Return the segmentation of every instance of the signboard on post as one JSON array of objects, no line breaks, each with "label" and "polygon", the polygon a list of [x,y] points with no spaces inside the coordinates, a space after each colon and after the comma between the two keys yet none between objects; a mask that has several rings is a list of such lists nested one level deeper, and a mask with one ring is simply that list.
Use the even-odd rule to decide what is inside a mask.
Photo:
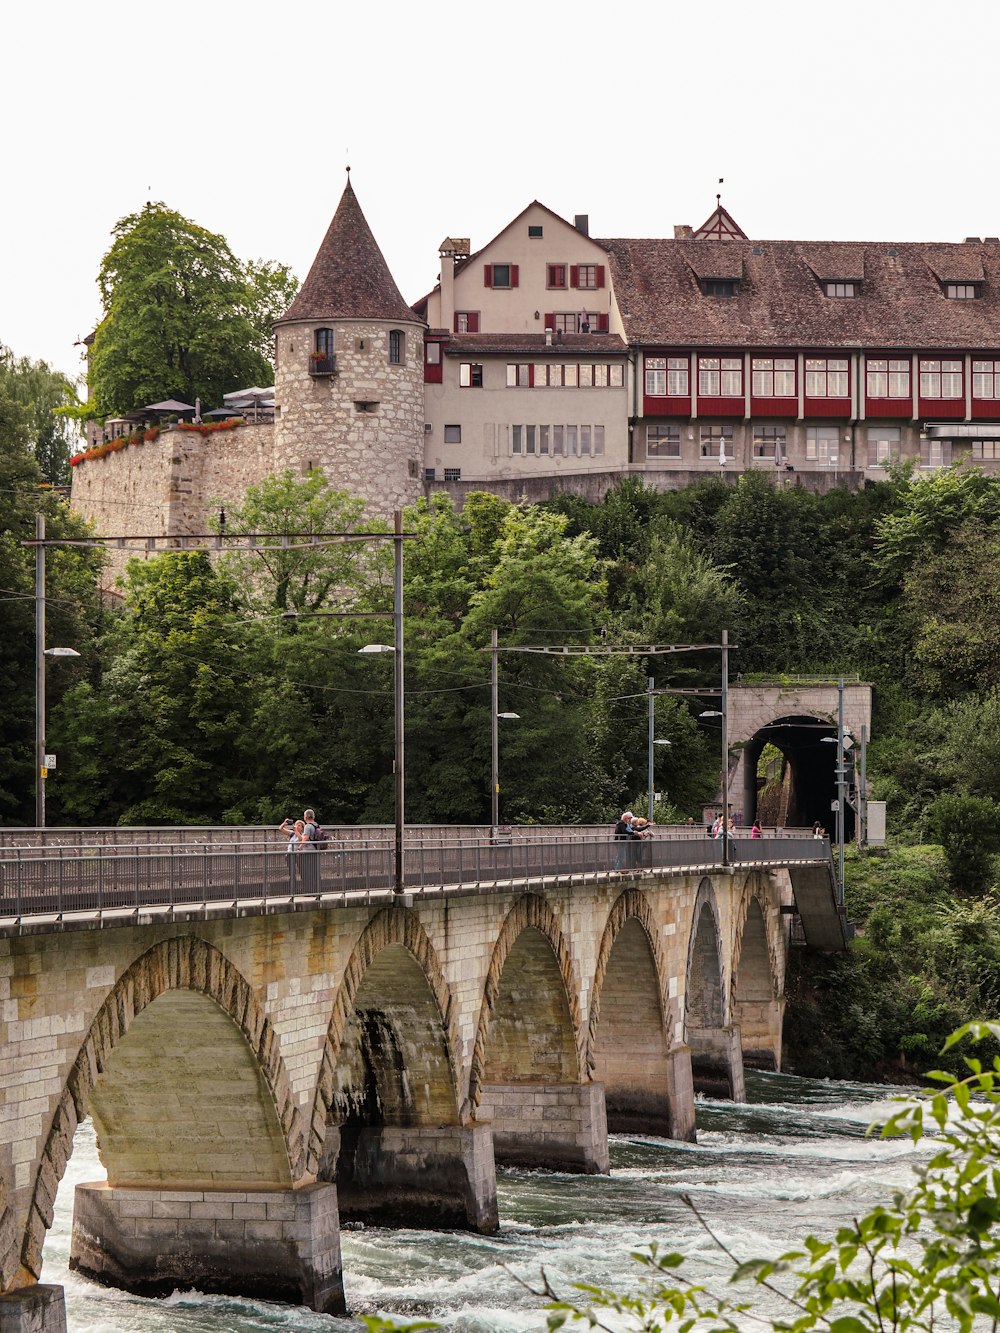
[{"label": "signboard on post", "polygon": [[886,801],[874,801],[870,800],[866,802],[867,810],[867,841],[870,846],[884,846],[886,841]]}]

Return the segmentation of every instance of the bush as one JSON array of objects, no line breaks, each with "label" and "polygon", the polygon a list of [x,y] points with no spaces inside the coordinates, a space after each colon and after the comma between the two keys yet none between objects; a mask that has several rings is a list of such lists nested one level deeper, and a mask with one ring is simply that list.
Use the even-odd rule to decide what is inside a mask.
[{"label": "bush", "polygon": [[940,796],[929,810],[929,822],[933,834],[945,849],[954,887],[969,893],[979,893],[989,884],[991,869],[991,857],[1000,842],[1000,810],[991,798],[953,793]]}]

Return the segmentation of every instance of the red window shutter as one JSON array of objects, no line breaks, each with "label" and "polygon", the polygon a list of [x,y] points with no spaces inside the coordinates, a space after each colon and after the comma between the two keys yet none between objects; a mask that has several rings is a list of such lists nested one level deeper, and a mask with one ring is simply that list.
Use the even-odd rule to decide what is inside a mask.
[{"label": "red window shutter", "polygon": [[596,285],[598,289],[605,288],[605,267],[602,265],[596,265]]},{"label": "red window shutter", "polygon": [[598,332],[609,332],[609,315],[605,314],[598,314]]},{"label": "red window shutter", "polygon": [[570,265],[570,288],[578,288],[579,284],[579,265]]},{"label": "red window shutter", "polygon": [[544,316],[544,329],[555,330],[555,320],[554,313],[546,313]]},{"label": "red window shutter", "polygon": [[479,312],[467,314],[467,328],[469,333],[479,333]]},{"label": "red window shutter", "polygon": [[532,363],[527,366],[528,372],[528,387],[534,387],[534,364]]},{"label": "red window shutter", "polygon": [[510,286],[515,289],[519,284],[519,265],[510,265]]},{"label": "red window shutter", "polygon": [[490,289],[493,285],[493,266],[489,264],[484,266],[484,286]]}]

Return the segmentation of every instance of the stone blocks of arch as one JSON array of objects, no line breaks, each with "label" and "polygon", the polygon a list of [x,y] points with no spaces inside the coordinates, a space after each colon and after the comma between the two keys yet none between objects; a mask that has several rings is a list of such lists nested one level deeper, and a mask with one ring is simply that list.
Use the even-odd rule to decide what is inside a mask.
[{"label": "stone blocks of arch", "polygon": [[[691,1138],[699,1065],[730,1094],[742,1088],[741,1024],[748,1025],[754,1061],[778,1067],[786,940],[779,908],[791,894],[786,876],[663,876],[627,885],[546,888],[545,892],[476,894],[378,910],[363,907],[171,925],[130,926],[0,938],[0,985],[6,1018],[5,1101],[10,1110],[1,1147],[0,1276],[5,1292],[36,1284],[55,1195],[82,1115],[94,1115],[111,1191],[190,1192],[221,1200],[227,1193],[284,1198],[323,1189],[324,1227],[339,1188],[348,1212],[370,1200],[381,1220],[439,1217],[485,1231],[496,1225],[494,1159],[588,1171],[607,1170],[607,1132],[649,1124],[656,1132]],[[289,1250],[292,1268],[323,1250],[322,1265],[339,1264],[339,1252],[312,1234],[304,1250]],[[331,1300],[330,1273],[322,1271],[300,1285],[300,1300]],[[227,1115],[256,1149],[227,1158]]]}]

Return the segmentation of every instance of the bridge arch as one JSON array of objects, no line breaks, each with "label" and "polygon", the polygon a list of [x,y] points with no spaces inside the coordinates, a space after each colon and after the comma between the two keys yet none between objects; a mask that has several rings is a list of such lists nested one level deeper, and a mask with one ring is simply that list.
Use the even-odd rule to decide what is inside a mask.
[{"label": "bridge arch", "polygon": [[580,1083],[589,1080],[581,1050],[582,1019],[570,951],[554,911],[542,897],[526,893],[513,905],[501,928],[488,967],[471,1068],[468,1101],[473,1115],[479,1107],[483,1086],[488,1083]]},{"label": "bridge arch", "polygon": [[[152,946],[124,971],[96,1015],[71,1070],[55,1112],[37,1171],[19,1257],[22,1280],[37,1280],[45,1234],[52,1221],[55,1193],[72,1151],[73,1136],[79,1120],[92,1113],[110,1185],[184,1189],[185,1184],[213,1187],[289,1186],[301,1177],[305,1158],[301,1118],[292,1098],[276,1032],[247,981],[220,950],[194,935],[175,937]],[[215,1128],[221,1119],[231,1125],[222,1165],[218,1145],[202,1141],[199,1126],[202,1115]],[[14,1277],[4,1265],[5,1286]]]},{"label": "bridge arch", "polygon": [[[428,936],[415,914],[395,906],[382,910],[362,932],[347,963],[330,1020],[314,1100],[308,1154],[310,1170],[320,1170],[324,1157],[330,1167],[329,1125],[386,1118],[394,1123],[455,1123],[458,1117],[458,1080],[454,1053],[458,1047],[452,998],[439,961]],[[426,1076],[422,1086],[417,1085],[417,1075]]]},{"label": "bridge arch", "polygon": [[701,882],[694,902],[688,948],[685,996],[685,1033],[691,1052],[692,1075],[695,1091],[742,1101],[745,1095],[739,1033],[731,1022],[727,970],[719,908],[712,882],[707,876]]},{"label": "bridge arch", "polygon": [[783,977],[784,973],[780,919],[764,878],[758,871],[748,877],[737,908],[732,966],[732,1001],[733,1021],[739,1026],[744,1063],[755,1067],[779,1070],[781,1062],[781,1025],[783,1009]]},{"label": "bridge arch", "polygon": [[691,1137],[686,1106],[681,1107],[682,1093],[676,1086],[671,1051],[676,1018],[669,996],[668,970],[649,900],[644,893],[629,888],[613,903],[599,946],[590,1003],[587,1060],[591,1075],[604,1086],[608,1128],[613,1132],[662,1133],[672,1137]]}]

